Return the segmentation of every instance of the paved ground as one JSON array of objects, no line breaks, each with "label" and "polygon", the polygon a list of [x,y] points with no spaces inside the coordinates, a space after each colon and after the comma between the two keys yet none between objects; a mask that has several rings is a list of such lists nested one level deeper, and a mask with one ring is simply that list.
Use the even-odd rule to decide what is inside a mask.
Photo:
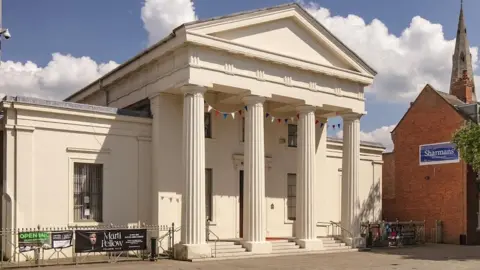
[{"label": "paved ground", "polygon": [[447,270],[480,269],[480,246],[429,245],[420,247],[380,249],[369,252],[359,252],[330,254],[275,257],[252,259],[216,261],[193,263],[165,260],[154,263],[147,262],[88,265],[73,267],[64,267],[66,266],[43,268],[48,270],[63,269],[67,270],[74,269],[105,270],[158,270],[169,269],[194,270],[257,269],[296,269],[345,270],[354,269],[391,270]]}]

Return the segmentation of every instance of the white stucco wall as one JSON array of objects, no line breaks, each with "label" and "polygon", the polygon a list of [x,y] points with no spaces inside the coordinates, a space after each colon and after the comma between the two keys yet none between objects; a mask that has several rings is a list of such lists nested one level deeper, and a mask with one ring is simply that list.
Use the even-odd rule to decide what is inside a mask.
[{"label": "white stucco wall", "polygon": [[[88,162],[104,164],[103,221],[107,224],[125,225],[139,222],[156,225],[181,225],[181,196],[183,188],[181,160],[182,117],[183,101],[181,95],[161,94],[151,100],[153,119],[123,116],[20,104],[3,104],[6,108],[3,120],[4,197],[10,197],[12,202],[3,205],[3,227],[14,228],[57,227],[74,226],[73,215],[73,161]],[[241,141],[241,118],[231,119],[212,115],[213,139],[206,139],[206,168],[213,169],[213,214],[212,231],[222,239],[239,237],[239,170],[243,169],[242,162],[244,145]],[[296,149],[287,147],[287,124],[265,121],[267,237],[283,237],[294,236],[294,222],[287,220],[287,173],[296,173]],[[342,148],[341,141],[326,138],[326,132],[317,124],[316,222],[340,221]],[[380,218],[381,208],[381,147],[363,145],[361,149],[360,185],[359,190],[362,219],[372,221]],[[318,225],[317,235],[326,235],[327,229]],[[156,158],[156,165],[150,162]],[[180,240],[180,232],[175,239]]]},{"label": "white stucco wall", "polygon": [[[213,214],[212,231],[222,239],[239,237],[239,170],[244,169],[234,159],[242,159],[244,146],[241,140],[241,118],[233,119],[212,115],[212,139],[206,139],[206,168],[213,169]],[[152,112],[154,116],[152,141],[158,140],[158,149],[152,149],[153,153],[158,153],[160,162],[156,164],[157,176],[153,178],[153,198],[158,198],[152,210],[159,225],[174,223],[179,227],[181,223],[181,195],[183,191],[183,184],[181,172],[181,163],[182,153],[178,146],[181,145],[182,97],[178,95],[161,94],[152,100]],[[287,124],[265,121],[265,143],[266,165],[267,229],[267,237],[284,237],[293,235],[293,222],[287,220],[287,173],[296,173],[296,149],[287,147]],[[341,196],[342,143],[336,140],[327,140],[325,132],[317,125],[317,197],[316,218],[318,222],[340,221]],[[359,191],[362,219],[372,221],[380,218],[381,208],[381,165],[383,148],[362,145],[361,152],[360,184]],[[327,233],[325,228],[318,226],[317,235],[323,235]]]},{"label": "white stucco wall", "polygon": [[151,119],[135,117],[121,116],[17,104],[7,105],[6,114],[3,120],[4,149],[15,147],[16,151],[4,151],[4,193],[11,198],[11,217],[4,220],[2,227],[17,228],[53,227],[79,225],[95,225],[95,223],[75,223],[73,219],[73,163],[78,162],[103,164],[103,223],[125,224],[148,221],[150,213],[146,209],[151,200],[147,194],[150,187],[150,149]]}]

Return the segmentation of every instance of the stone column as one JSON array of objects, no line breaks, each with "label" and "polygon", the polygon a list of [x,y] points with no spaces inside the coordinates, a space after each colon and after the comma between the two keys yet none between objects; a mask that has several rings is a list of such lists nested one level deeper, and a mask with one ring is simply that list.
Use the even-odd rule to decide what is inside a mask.
[{"label": "stone column", "polygon": [[211,257],[211,249],[206,242],[205,183],[205,149],[204,126],[204,93],[206,89],[198,86],[188,85],[181,88],[184,94],[183,115],[183,150],[182,167],[184,183],[184,192],[182,198],[182,214],[181,241],[176,250],[175,257],[186,260],[196,258]]},{"label": "stone column", "polygon": [[316,250],[323,248],[323,242],[316,238],[315,229],[316,229],[315,208],[315,152],[316,148],[315,137],[315,107],[311,106],[298,106],[297,110],[299,114],[299,119],[297,127],[298,134],[297,157],[296,210],[296,222],[295,220],[297,242],[301,248]]},{"label": "stone column", "polygon": [[249,251],[256,253],[270,253],[272,249],[271,243],[266,241],[266,209],[265,186],[265,161],[264,138],[264,111],[263,104],[265,98],[257,96],[246,96],[243,100],[247,106],[245,122],[245,140],[244,175],[245,179],[244,190],[244,214],[243,227],[244,231],[242,245]]},{"label": "stone column", "polygon": [[360,235],[359,204],[358,186],[359,178],[360,154],[360,119],[362,115],[358,114],[349,114],[343,116],[343,149],[342,172],[342,193],[341,225],[344,230],[342,235],[346,243],[354,248],[366,245]]}]

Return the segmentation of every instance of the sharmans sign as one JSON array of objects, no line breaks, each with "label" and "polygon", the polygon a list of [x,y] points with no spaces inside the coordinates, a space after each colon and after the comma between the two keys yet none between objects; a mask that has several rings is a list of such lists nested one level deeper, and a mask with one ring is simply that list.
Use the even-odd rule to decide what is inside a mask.
[{"label": "sharmans sign", "polygon": [[430,165],[452,163],[457,163],[460,159],[459,154],[453,143],[447,142],[432,144],[419,145],[419,161],[420,165]]}]

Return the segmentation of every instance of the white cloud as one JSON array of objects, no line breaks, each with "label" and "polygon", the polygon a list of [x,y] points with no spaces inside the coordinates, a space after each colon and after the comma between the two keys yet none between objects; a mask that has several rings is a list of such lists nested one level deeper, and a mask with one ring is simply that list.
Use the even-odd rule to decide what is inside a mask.
[{"label": "white cloud", "polygon": [[89,57],[82,57],[76,58],[70,55],[66,55],[58,53],[53,53],[51,61],[44,67],[40,67],[31,61],[24,63],[8,61],[0,63],[0,94],[5,95],[21,95],[53,99],[62,99],[108,72],[119,65],[112,61],[105,63],[97,63]]},{"label": "white cloud", "polygon": [[[354,15],[349,15],[345,17],[331,15],[329,10],[321,7],[313,2],[299,1],[312,15],[343,42],[376,69],[378,73],[373,85],[366,90],[375,93],[377,99],[387,99],[391,101],[404,102],[412,101],[427,82],[442,91],[448,91],[451,72],[452,55],[454,50],[455,40],[447,40],[444,35],[442,25],[433,23],[419,16],[414,17],[408,27],[398,36],[391,34],[386,25],[376,18],[367,24],[361,17]],[[478,61],[478,47],[472,47],[471,52],[475,69]]]},{"label": "white cloud", "polygon": [[162,39],[172,31],[176,27],[184,23],[197,20],[197,15],[196,17],[193,1],[189,0],[146,0],[141,11],[141,17],[144,23],[144,27],[148,33],[149,46]]},{"label": "white cloud", "polygon": [[[393,143],[391,139],[391,133],[390,133],[395,127],[395,125],[392,125],[388,126],[384,126],[376,129],[370,132],[361,132],[360,135],[360,139],[363,141],[375,142],[383,144],[386,148],[385,152],[386,151],[388,152],[393,150]],[[343,131],[339,131],[336,135],[339,139],[343,137]]]}]

